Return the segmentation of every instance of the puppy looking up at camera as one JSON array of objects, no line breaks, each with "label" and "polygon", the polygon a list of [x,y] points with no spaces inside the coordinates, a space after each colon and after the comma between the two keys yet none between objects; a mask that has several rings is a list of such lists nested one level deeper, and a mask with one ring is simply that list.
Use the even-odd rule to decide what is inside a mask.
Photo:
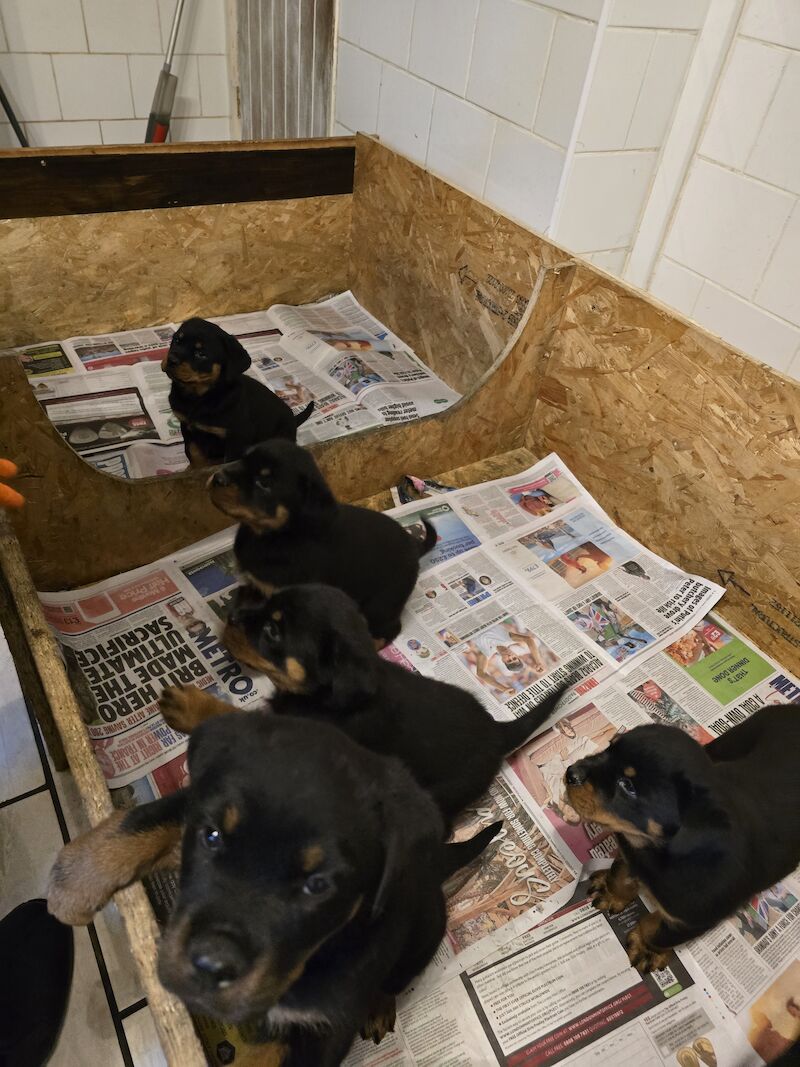
[{"label": "puppy looking up at camera", "polygon": [[[245,583],[266,597],[289,584],[320,583],[340,588],[355,600],[366,620],[371,634],[379,646],[389,642],[399,633],[401,613],[418,577],[420,557],[435,545],[437,532],[426,522],[424,539],[415,538],[393,519],[379,512],[337,502],[310,453],[289,441],[272,440],[249,449],[239,462],[224,465],[208,482],[212,503],[240,524],[233,550]],[[246,664],[247,646],[228,625],[224,642]]]},{"label": "puppy looking up at camera", "polygon": [[631,962],[643,972],[665,967],[669,950],[710,930],[756,894],[772,886],[800,864],[800,775],[796,766],[800,744],[800,708],[793,706],[765,707],[704,747],[678,728],[648,724],[619,735],[604,752],[570,765],[565,774],[567,800],[582,818],[616,832],[621,854],[610,869],[593,876],[594,905],[613,914],[623,910],[643,887],[657,906],[632,930],[627,946]]},{"label": "puppy looking up at camera", "polygon": [[191,318],[182,324],[172,338],[169,350],[162,363],[162,369],[172,382],[169,398],[170,407],[180,423],[187,457],[193,467],[206,467],[239,458],[247,446],[275,437],[295,440],[297,428],[313,413],[313,401],[298,415],[265,385],[245,374],[251,363],[251,358],[239,341],[214,323],[198,318]]},{"label": "puppy looking up at camera", "polygon": [[[564,690],[558,689],[513,721],[497,722],[471,692],[408,670],[377,655],[364,619],[352,599],[340,590],[328,586],[302,585],[284,589],[258,605],[238,610],[234,622],[248,644],[248,662],[268,674],[278,690],[271,700],[272,711],[334,724],[369,750],[399,758],[436,801],[447,822],[486,791],[506,755],[518,748],[553,714]],[[235,708],[191,686],[165,689],[161,699],[161,712],[171,727],[188,733],[206,718]]]}]

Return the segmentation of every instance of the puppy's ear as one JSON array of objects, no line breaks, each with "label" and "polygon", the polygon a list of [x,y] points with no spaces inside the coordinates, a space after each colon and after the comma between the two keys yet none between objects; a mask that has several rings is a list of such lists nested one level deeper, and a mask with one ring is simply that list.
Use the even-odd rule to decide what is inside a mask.
[{"label": "puppy's ear", "polygon": [[672,778],[675,791],[676,803],[674,811],[664,825],[664,836],[669,842],[669,850],[672,855],[685,857],[700,852],[710,857],[721,850],[720,833],[730,828],[729,818],[722,807],[716,802],[711,791],[703,784],[698,784],[682,771],[678,771]]},{"label": "puppy's ear", "polygon": [[376,651],[365,621],[359,614],[351,620],[342,620],[342,624],[335,630],[322,653],[320,667],[331,693],[331,701],[336,710],[345,712],[375,695],[378,683],[378,665]]},{"label": "puppy's ear", "polygon": [[336,512],[337,506],[336,501],[322,474],[310,454],[304,454],[302,465],[297,472],[302,491],[302,507],[304,518],[312,524],[324,523],[330,520]]},{"label": "puppy's ear", "polygon": [[238,339],[229,334],[225,333],[224,347],[226,356],[222,370],[225,381],[230,385],[245,373],[251,364],[251,357]]},{"label": "puppy's ear", "polygon": [[419,885],[430,884],[431,872],[439,872],[442,844],[445,834],[443,818],[430,795],[421,788],[399,762],[389,761],[386,781],[378,802],[382,833],[385,848],[383,868],[379,885],[373,901],[371,917],[374,922],[391,910],[395,901],[406,901],[419,890]]}]

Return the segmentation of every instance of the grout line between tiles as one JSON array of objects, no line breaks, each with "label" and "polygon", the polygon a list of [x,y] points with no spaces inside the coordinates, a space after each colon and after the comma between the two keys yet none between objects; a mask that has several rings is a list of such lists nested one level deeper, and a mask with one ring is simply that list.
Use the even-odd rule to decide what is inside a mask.
[{"label": "grout line between tiles", "polygon": [[48,785],[46,783],[26,792],[0,802],[0,810],[4,809],[12,805],[30,798],[48,790]]}]

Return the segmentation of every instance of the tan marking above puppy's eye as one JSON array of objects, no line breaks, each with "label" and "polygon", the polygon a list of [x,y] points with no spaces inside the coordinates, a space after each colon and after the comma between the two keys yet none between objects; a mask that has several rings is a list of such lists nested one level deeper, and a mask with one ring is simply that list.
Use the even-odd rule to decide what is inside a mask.
[{"label": "tan marking above puppy's eye", "polygon": [[301,854],[301,867],[304,873],[310,873],[317,869],[322,863],[325,857],[324,851],[321,845],[315,844],[304,848]]},{"label": "tan marking above puppy's eye", "polygon": [[636,770],[633,766],[629,766],[624,769],[624,775],[630,778],[636,777]]},{"label": "tan marking above puppy's eye", "polygon": [[241,815],[237,807],[230,803],[224,810],[223,814],[222,825],[225,832],[229,834],[233,832],[239,824],[241,819]]},{"label": "tan marking above puppy's eye", "polygon": [[269,478],[271,475],[271,469],[267,467],[263,467],[259,472],[259,477],[264,478]]},{"label": "tan marking above puppy's eye", "polygon": [[272,613],[272,620],[276,622],[281,622],[283,617],[283,613],[281,610],[277,610]]},{"label": "tan marking above puppy's eye", "polygon": [[663,826],[651,818],[647,821],[647,833],[653,838],[661,838],[663,835]]}]

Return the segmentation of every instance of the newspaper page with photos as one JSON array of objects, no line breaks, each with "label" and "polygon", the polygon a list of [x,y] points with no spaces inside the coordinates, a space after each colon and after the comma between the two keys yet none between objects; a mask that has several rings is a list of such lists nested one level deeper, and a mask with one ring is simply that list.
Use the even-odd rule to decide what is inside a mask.
[{"label": "newspaper page with photos", "polygon": [[[398,639],[382,655],[406,667],[468,687],[501,720],[520,714],[565,680],[577,678],[557,716],[506,761],[487,793],[462,813],[454,830],[460,840],[499,820],[503,827],[481,858],[446,884],[448,927],[435,959],[399,1000],[397,1027],[379,1046],[356,1040],[347,1065],[495,1065],[591,1064],[752,1067],[796,1037],[800,1018],[800,875],[791,875],[706,936],[680,949],[665,970],[644,978],[629,966],[623,945],[648,902],[637,901],[611,920],[586,902],[586,872],[611,861],[616,842],[598,826],[581,824],[563,796],[563,774],[569,764],[606,746],[616,733],[649,722],[672,723],[705,744],[768,703],[800,702],[800,683],[710,611],[723,591],[712,583],[676,570],[618,529],[556,455],[519,475],[447,493],[444,485],[390,513],[408,528],[426,519],[436,528],[437,543],[425,560]],[[219,631],[237,582],[230,529],[163,560],[87,589],[41,596],[47,617],[57,632],[95,751],[118,806],[141,804],[186,782],[186,739],[171,732],[157,711],[162,685],[191,681],[247,708],[269,699],[270,682],[238,665],[219,643]],[[240,1044],[236,1030],[202,1018],[197,1026],[215,1062]],[[176,893],[174,876],[160,872],[147,889],[162,922]]]},{"label": "newspaper page with photos", "polygon": [[[308,444],[391,423],[409,421],[442,410],[459,399],[459,395],[428,369],[404,343],[371,316],[349,291],[318,303],[299,307],[276,305],[270,309],[210,319],[239,339],[253,359],[247,374],[266,385],[298,414],[314,401],[314,413],[298,431],[299,444]],[[11,350],[27,372],[35,395],[65,440],[89,462],[101,470],[125,478],[166,475],[187,467],[180,426],[169,406],[170,381],[160,368],[178,323],[157,327],[27,346]]]}]

